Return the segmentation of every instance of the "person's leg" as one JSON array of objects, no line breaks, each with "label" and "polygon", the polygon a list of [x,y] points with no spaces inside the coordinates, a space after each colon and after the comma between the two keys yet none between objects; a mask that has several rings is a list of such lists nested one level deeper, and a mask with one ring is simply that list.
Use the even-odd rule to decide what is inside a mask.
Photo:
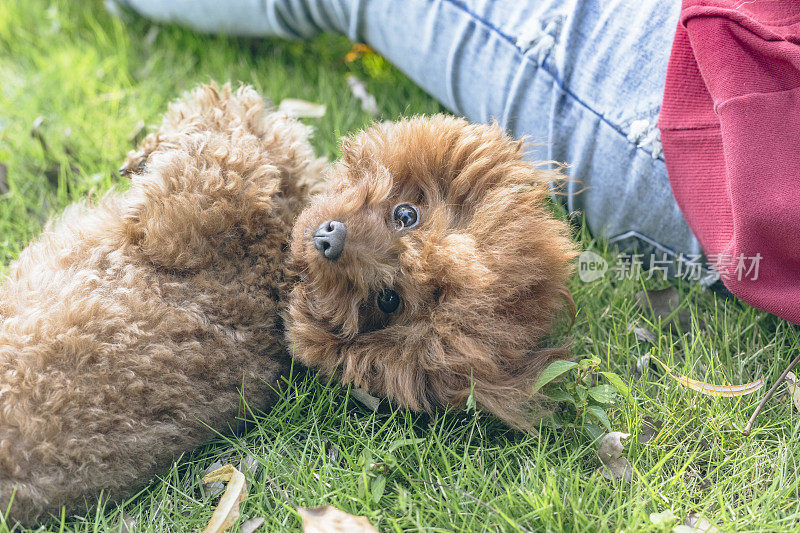
[{"label": "person's leg", "polygon": [[700,253],[699,245],[690,232],[671,194],[656,127],[668,57],[680,5],[656,0],[246,0],[226,2],[202,0],[124,0],[137,11],[156,20],[177,22],[202,31],[221,31],[237,34],[307,38],[322,32],[341,32],[354,41],[366,42],[454,112],[481,123],[496,119],[516,136],[526,135],[537,144],[531,148],[531,158],[567,162],[572,178],[566,203],[570,211],[583,211],[591,231],[624,245],[637,244],[689,254]]},{"label": "person's leg", "polygon": [[114,3],[131,9],[143,16],[158,22],[182,25],[200,32],[259,37],[279,37],[289,39],[301,39],[310,38],[322,32],[342,33],[352,35],[350,26],[363,18],[358,13],[368,0],[107,0]]}]

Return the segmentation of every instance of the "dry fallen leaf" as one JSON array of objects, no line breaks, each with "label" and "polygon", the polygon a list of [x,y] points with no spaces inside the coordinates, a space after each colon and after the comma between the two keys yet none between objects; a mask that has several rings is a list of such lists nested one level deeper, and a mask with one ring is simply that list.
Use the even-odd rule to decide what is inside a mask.
[{"label": "dry fallen leaf", "polygon": [[252,533],[259,529],[263,525],[266,520],[262,517],[257,517],[248,520],[241,524],[241,533]]},{"label": "dry fallen leaf", "polygon": [[637,437],[638,442],[643,444],[652,441],[659,432],[663,426],[663,421],[659,420],[653,420],[650,416],[646,416],[643,420],[642,425],[642,431]]},{"label": "dry fallen leaf", "polygon": [[634,326],[632,330],[637,340],[643,342],[648,342],[652,344],[656,344],[658,339],[654,333],[647,329],[639,326]]},{"label": "dry fallen leaf", "polygon": [[622,457],[623,446],[621,440],[630,436],[630,433],[615,432],[611,432],[603,437],[598,448],[598,456],[602,464],[600,469],[602,476],[609,480],[616,479],[622,479],[627,482],[631,482],[633,478],[633,470],[631,465],[627,458]]},{"label": "dry fallen leaf", "polygon": [[355,43],[351,48],[351,50],[345,55],[344,60],[345,62],[349,63],[355,60],[364,55],[374,54],[375,53],[373,49],[367,45],[362,43]]},{"label": "dry fallen leaf", "polygon": [[800,388],[798,385],[797,378],[793,372],[788,372],[785,379],[787,380],[788,391],[794,405],[797,410],[800,411]]},{"label": "dry fallen leaf", "polygon": [[678,308],[680,303],[680,298],[676,288],[671,286],[665,289],[659,290],[655,290],[639,291],[635,297],[636,302],[641,311],[652,310],[654,317],[661,320],[666,326],[668,319],[670,325],[673,326],[677,323],[683,331],[688,330],[691,323],[690,313],[686,310],[679,310],[675,312]]},{"label": "dry fallen leaf", "polygon": [[679,383],[686,387],[706,395],[718,397],[735,397],[747,395],[757,391],[764,386],[765,382],[761,378],[755,381],[739,385],[717,385],[703,382],[681,375],[676,374],[664,363],[654,356],[651,356],[669,375]]},{"label": "dry fallen leaf", "polygon": [[[201,486],[201,491],[205,497],[212,497],[222,492],[225,488],[225,485],[222,481],[217,480],[207,483],[203,482]],[[203,473],[204,476],[216,471],[226,464],[222,459],[218,459],[209,466]]]},{"label": "dry fallen leaf", "polygon": [[225,491],[220,499],[212,516],[203,533],[217,533],[227,530],[235,524],[239,517],[239,505],[247,496],[244,475],[232,465],[228,464],[206,475],[203,479],[203,483],[210,483],[214,481],[224,481],[228,483]]},{"label": "dry fallen leaf", "polygon": [[380,401],[379,399],[371,395],[362,389],[354,387],[350,391],[350,396],[356,400],[370,410],[374,412],[377,411]]},{"label": "dry fallen leaf", "polygon": [[332,506],[324,506],[326,507],[306,508],[299,508],[297,509],[302,518],[303,529],[304,533],[377,533],[377,531],[364,516],[353,516]]},{"label": "dry fallen leaf", "polygon": [[707,520],[696,513],[690,513],[686,518],[683,525],[678,525],[673,528],[673,533],[717,533],[718,529],[710,524]]},{"label": "dry fallen leaf", "polygon": [[286,113],[294,117],[301,118],[320,118],[324,116],[326,112],[326,106],[322,104],[319,104],[298,99],[286,98],[281,101],[278,107],[278,111]]},{"label": "dry fallen leaf", "polygon": [[368,92],[365,82],[352,75],[347,78],[348,87],[349,86],[354,97],[361,102],[361,108],[375,117],[378,113],[378,108],[376,98]]}]

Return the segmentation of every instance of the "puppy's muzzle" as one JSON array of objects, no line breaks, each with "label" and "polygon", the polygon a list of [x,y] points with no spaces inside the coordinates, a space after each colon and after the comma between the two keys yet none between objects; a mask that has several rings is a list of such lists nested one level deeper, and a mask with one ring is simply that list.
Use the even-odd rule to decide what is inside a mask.
[{"label": "puppy's muzzle", "polygon": [[313,236],[314,247],[319,251],[322,256],[329,260],[336,260],[341,254],[344,248],[347,233],[346,226],[343,222],[337,221],[326,221],[321,224],[315,232]]}]

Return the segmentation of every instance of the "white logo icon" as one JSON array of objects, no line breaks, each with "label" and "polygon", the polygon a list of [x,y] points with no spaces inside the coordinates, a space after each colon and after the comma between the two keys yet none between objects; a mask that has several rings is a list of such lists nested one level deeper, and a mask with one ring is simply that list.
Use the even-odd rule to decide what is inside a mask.
[{"label": "white logo icon", "polygon": [[605,274],[608,268],[608,263],[603,257],[591,251],[587,250],[580,254],[578,262],[578,271],[579,277],[583,282],[588,283],[601,279]]}]

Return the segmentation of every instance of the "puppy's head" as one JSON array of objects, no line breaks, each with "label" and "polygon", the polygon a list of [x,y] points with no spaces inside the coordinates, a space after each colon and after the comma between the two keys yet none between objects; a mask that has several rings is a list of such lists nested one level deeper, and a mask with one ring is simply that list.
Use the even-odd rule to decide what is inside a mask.
[{"label": "puppy's head", "polygon": [[522,144],[507,137],[498,126],[472,125],[461,119],[440,115],[378,125],[343,142],[343,158],[332,168],[327,192],[313,199],[295,224],[291,253],[300,278],[289,300],[289,339],[300,362],[419,411],[436,406],[462,406],[473,391],[477,403],[515,427],[527,429],[534,420],[532,385],[541,370],[552,358],[565,355],[563,350],[541,349],[539,343],[571,300],[565,284],[572,271],[571,260],[575,254],[565,223],[553,217],[547,207],[548,181],[559,178],[524,161]]}]

